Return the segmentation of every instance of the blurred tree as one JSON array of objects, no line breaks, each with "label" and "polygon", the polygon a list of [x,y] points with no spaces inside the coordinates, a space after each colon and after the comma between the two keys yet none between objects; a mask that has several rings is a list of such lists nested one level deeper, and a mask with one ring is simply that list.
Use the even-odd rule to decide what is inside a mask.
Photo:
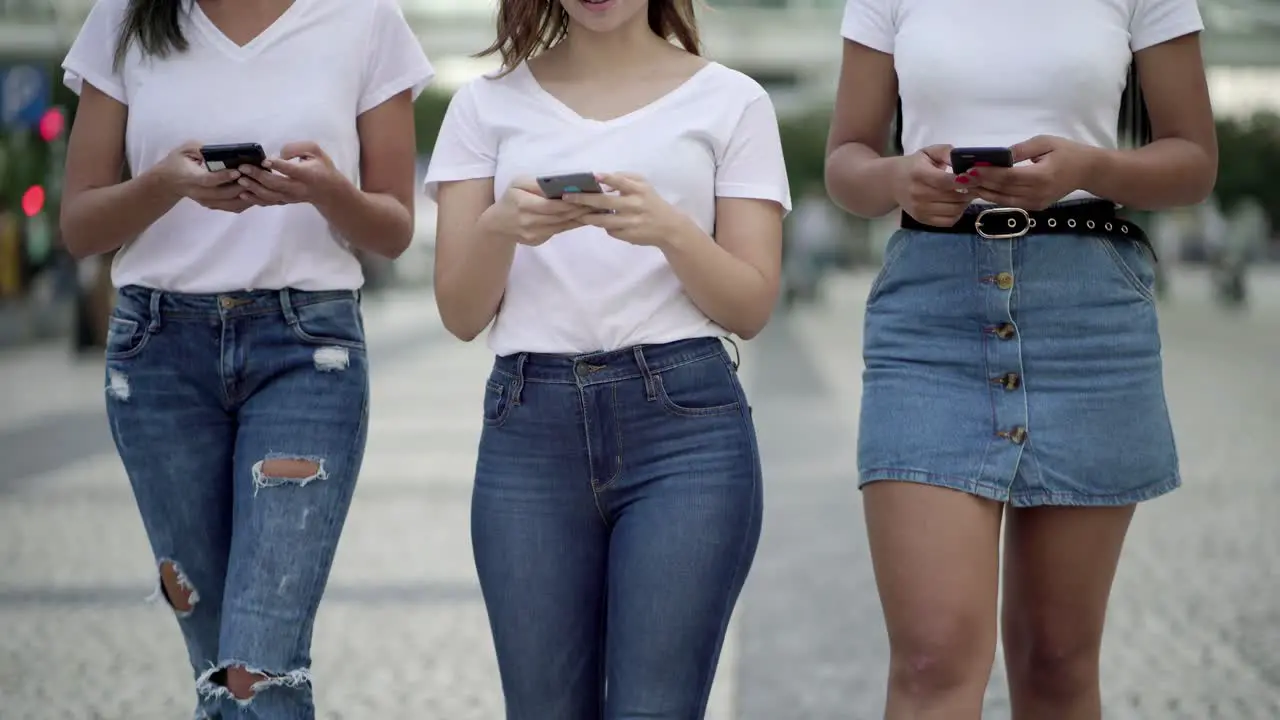
[{"label": "blurred tree", "polygon": [[431,154],[449,103],[451,99],[451,95],[443,91],[430,88],[420,95],[415,105],[415,124],[418,153]]},{"label": "blurred tree", "polygon": [[807,112],[782,118],[778,124],[793,197],[799,197],[812,185],[823,186],[826,144],[830,120],[830,108],[819,108]]},{"label": "blurred tree", "polygon": [[1267,212],[1273,227],[1280,228],[1280,187],[1270,175],[1280,169],[1280,114],[1261,112],[1247,119],[1222,119],[1217,122],[1219,145],[1219,173],[1215,190],[1215,194],[1224,212],[1230,212],[1238,202],[1247,197],[1255,197]]}]

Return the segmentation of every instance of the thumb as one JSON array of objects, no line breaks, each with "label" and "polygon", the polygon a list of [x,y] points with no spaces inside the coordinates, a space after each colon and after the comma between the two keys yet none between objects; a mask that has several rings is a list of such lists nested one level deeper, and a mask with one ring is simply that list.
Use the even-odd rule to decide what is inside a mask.
[{"label": "thumb", "polygon": [[297,142],[287,144],[281,149],[280,158],[286,160],[302,158],[313,156],[319,156],[322,154],[319,147],[314,142]]},{"label": "thumb", "polygon": [[1036,136],[1017,144],[1013,145],[1010,149],[1013,155],[1013,160],[1015,164],[1028,160],[1034,160],[1054,150],[1054,144],[1051,138],[1047,136]]},{"label": "thumb", "polygon": [[950,153],[954,146],[947,144],[938,144],[925,147],[920,152],[930,159],[934,164],[940,168],[950,167]]}]

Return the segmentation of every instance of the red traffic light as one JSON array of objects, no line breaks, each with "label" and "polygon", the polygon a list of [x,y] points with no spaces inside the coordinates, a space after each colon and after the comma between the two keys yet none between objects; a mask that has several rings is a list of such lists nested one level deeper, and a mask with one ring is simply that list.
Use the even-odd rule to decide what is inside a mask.
[{"label": "red traffic light", "polygon": [[54,108],[48,109],[39,122],[39,133],[42,139],[46,142],[50,142],[60,137],[64,133],[66,121],[64,113],[61,108]]},{"label": "red traffic light", "polygon": [[44,208],[46,197],[45,189],[41,186],[37,185],[29,188],[23,195],[21,201],[21,206],[24,213],[27,217],[33,217],[39,214]]}]

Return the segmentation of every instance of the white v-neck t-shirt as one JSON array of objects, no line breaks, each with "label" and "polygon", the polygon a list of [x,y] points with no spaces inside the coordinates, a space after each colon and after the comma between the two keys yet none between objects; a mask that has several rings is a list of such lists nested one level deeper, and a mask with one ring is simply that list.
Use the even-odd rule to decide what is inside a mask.
[{"label": "white v-neck t-shirt", "polygon": [[[433,78],[433,70],[395,0],[297,0],[271,27],[242,47],[223,35],[195,3],[183,1],[182,27],[190,48],[163,58],[143,58],[135,42],[118,72],[113,67],[114,49],[128,0],[97,0],[64,62],[64,83],[78,94],[86,82],[128,107],[126,155],[132,174],[140,175],[188,140],[204,144],[257,143],[271,156],[291,142],[315,141],[353,183],[359,180],[360,147],[356,118],[407,89],[416,97]],[[246,289],[355,290],[363,284],[362,267],[346,242],[311,204],[251,208],[240,214],[209,210],[186,198],[117,253],[111,273],[115,286],[137,285],[184,293],[213,293]]]},{"label": "white v-neck t-shirt", "polygon": [[[1044,133],[1097,147],[1116,149],[1120,101],[1133,53],[1204,28],[1195,0],[1060,0],[1052,2],[1017,0],[975,0],[940,2],[929,0],[847,0],[841,31],[845,39],[894,56],[903,113],[902,142],[906,155],[934,144],[1007,147]],[[1067,199],[1090,197],[1081,190],[1067,195]]]},{"label": "white v-neck t-shirt", "polygon": [[[791,200],[774,106],[764,89],[748,75],[711,62],[676,89],[640,109],[606,122],[584,118],[544,90],[524,63],[503,77],[480,77],[460,89],[451,101],[426,174],[426,191],[433,199],[441,182],[493,177],[495,202],[516,178],[575,172],[629,172],[641,174],[665,200],[687,214],[709,235],[715,231],[716,198],[751,198],[776,202],[788,212]],[[729,334],[693,305],[660,249],[627,244],[592,226],[561,233],[539,247],[518,246],[502,304],[488,335],[488,345],[498,356],[524,352],[579,354]]]}]

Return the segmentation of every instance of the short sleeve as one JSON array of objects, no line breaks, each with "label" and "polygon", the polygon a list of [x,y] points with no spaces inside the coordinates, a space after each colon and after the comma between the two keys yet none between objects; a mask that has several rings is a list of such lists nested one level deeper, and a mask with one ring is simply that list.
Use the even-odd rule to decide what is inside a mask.
[{"label": "short sleeve", "polygon": [[884,53],[892,54],[894,50],[896,31],[895,19],[897,0],[847,0],[844,11],[841,28],[841,33],[844,38]]},{"label": "short sleeve", "polygon": [[776,113],[768,95],[763,91],[746,105],[733,131],[717,164],[714,195],[719,198],[742,198],[772,200],[780,204],[786,214],[791,208],[789,184]]},{"label": "short sleeve", "polygon": [[1136,52],[1185,35],[1202,31],[1204,27],[1196,0],[1134,0],[1136,4],[1130,25],[1130,46],[1132,51]]},{"label": "short sleeve", "polygon": [[76,38],[62,64],[64,84],[78,96],[82,93],[85,82],[122,104],[128,104],[123,74],[116,69],[115,57],[120,28],[124,18],[125,3],[121,0],[97,0],[90,10]]},{"label": "short sleeve", "polygon": [[367,112],[408,89],[415,100],[434,78],[435,72],[423,50],[421,44],[407,22],[399,5],[395,0],[373,0],[373,16],[363,88],[357,109],[357,115]]},{"label": "short sleeve", "polygon": [[436,200],[440,183],[493,177],[496,169],[497,142],[490,127],[483,124],[476,83],[491,82],[483,77],[461,87],[451,99],[432,152],[425,180],[425,191],[429,199]]}]

